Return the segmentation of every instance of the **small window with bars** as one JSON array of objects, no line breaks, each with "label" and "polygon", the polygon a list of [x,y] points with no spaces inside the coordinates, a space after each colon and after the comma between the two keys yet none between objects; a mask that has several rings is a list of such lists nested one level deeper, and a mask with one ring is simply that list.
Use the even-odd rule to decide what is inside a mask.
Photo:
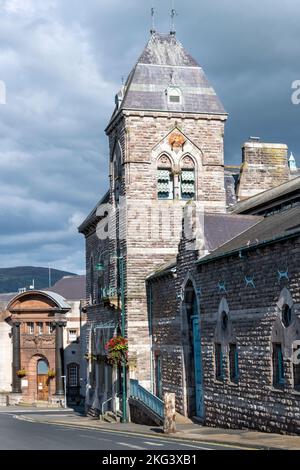
[{"label": "small window with bars", "polygon": [[294,349],[293,362],[293,373],[294,389],[298,391],[300,391],[300,347]]},{"label": "small window with bars", "polygon": [[70,364],[68,367],[68,386],[71,387],[78,387],[79,381],[79,368],[78,364]]},{"label": "small window with bars", "polygon": [[284,372],[284,364],[282,348],[281,344],[274,343],[273,346],[273,358],[272,356],[273,364],[273,386],[278,388],[284,386],[285,381]]},{"label": "small window with bars", "polygon": [[157,179],[157,183],[158,199],[173,199],[173,177],[172,173],[170,169],[158,169]]},{"label": "small window with bars", "polygon": [[238,356],[237,345],[235,344],[230,344],[229,351],[229,357],[230,377],[230,381],[233,383],[238,383],[239,379],[239,373]]},{"label": "small window with bars", "polygon": [[195,199],[195,171],[192,169],[183,169],[181,175],[180,181],[181,191],[181,198],[185,200]]},{"label": "small window with bars", "polygon": [[34,333],[34,323],[32,322],[28,322],[27,325],[27,334],[33,335]]},{"label": "small window with bars", "polygon": [[215,375],[216,379],[222,381],[224,378],[223,361],[223,357],[222,348],[221,344],[217,343],[215,345]]}]

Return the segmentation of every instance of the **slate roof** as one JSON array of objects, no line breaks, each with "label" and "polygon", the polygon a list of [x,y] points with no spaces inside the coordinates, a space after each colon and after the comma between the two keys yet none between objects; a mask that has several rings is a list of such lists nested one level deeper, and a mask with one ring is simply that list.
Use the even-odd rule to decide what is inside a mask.
[{"label": "slate roof", "polygon": [[[67,301],[76,300],[82,300],[86,299],[86,276],[82,275],[83,276],[67,276],[59,280],[55,285],[50,288],[46,288],[39,291],[45,293],[62,304],[65,303],[65,309],[67,305]],[[0,294],[0,310],[5,309],[12,299],[22,294],[16,293],[9,293],[7,294]],[[25,293],[38,292],[29,290]]]},{"label": "slate roof", "polygon": [[233,213],[246,213],[254,210],[258,210],[260,206],[261,207],[269,205],[274,202],[274,204],[281,199],[287,199],[285,197],[300,196],[300,177],[297,177],[276,187],[258,194],[249,198],[238,203],[231,209]]},{"label": "slate roof", "polygon": [[[124,88],[124,98],[120,108],[115,110],[112,120],[120,109],[135,110],[171,111],[205,114],[227,114],[214,90],[208,81],[202,68],[189,54],[173,34],[164,35],[157,33],[153,33],[141,56],[129,76]],[[166,91],[170,85],[181,89],[182,97],[182,103],[168,103]]]},{"label": "slate roof", "polygon": [[204,219],[204,228],[205,248],[209,253],[229,240],[233,239],[234,237],[248,229],[262,219],[261,217],[255,216],[236,215],[226,214],[219,214],[216,213],[212,214],[205,214]]},{"label": "slate roof", "polygon": [[82,300],[86,299],[86,276],[83,275],[79,276],[66,276],[61,279],[52,287],[46,290],[59,294],[63,297],[69,301],[72,300]]},{"label": "slate roof", "polygon": [[[254,216],[224,214],[212,213],[206,213],[204,216],[204,234],[205,250],[209,252],[213,251],[219,246],[232,239],[237,235],[248,229],[262,220],[262,217]],[[176,260],[175,260],[163,266],[155,272],[148,276],[147,280],[156,279],[170,273],[176,266]]]},{"label": "slate roof", "polygon": [[296,207],[289,210],[284,211],[272,216],[258,219],[257,223],[239,235],[220,246],[208,255],[198,261],[200,264],[238,252],[244,249],[255,249],[263,244],[273,242],[293,236],[300,236],[300,207]]},{"label": "slate roof", "polygon": [[[110,193],[108,190],[99,202],[98,202],[94,208],[82,223],[78,228],[79,233],[84,233],[90,224],[95,222],[97,218],[96,213],[101,204],[105,204],[109,202],[109,199]],[[100,221],[100,216],[99,219]]]}]

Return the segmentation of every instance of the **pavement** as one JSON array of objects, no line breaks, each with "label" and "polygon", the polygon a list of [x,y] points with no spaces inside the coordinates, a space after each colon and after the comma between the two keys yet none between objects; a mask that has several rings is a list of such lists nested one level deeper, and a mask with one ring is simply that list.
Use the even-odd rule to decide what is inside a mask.
[{"label": "pavement", "polygon": [[[239,450],[235,447],[214,443],[205,443],[197,442],[187,439],[180,441],[161,434],[138,432],[117,428],[112,429],[110,425],[104,427],[78,424],[78,416],[71,418],[72,412],[57,412],[31,411],[24,413],[11,409],[5,412],[0,411],[0,450],[51,450],[77,450],[84,451],[88,450],[107,451],[147,451],[152,450],[159,455],[166,451],[175,451],[180,455],[185,455],[187,451],[212,450]],[[83,418],[83,423],[87,421]],[[76,460],[76,456],[72,457]]]},{"label": "pavement", "polygon": [[177,424],[177,433],[173,435],[164,435],[161,427],[148,426],[131,423],[106,423],[86,417],[77,412],[70,410],[57,411],[51,410],[26,410],[26,413],[20,409],[5,408],[8,412],[15,416],[18,420],[29,423],[44,424],[88,431],[122,435],[136,439],[147,437],[153,439],[166,439],[176,444],[176,448],[182,444],[187,443],[198,446],[204,445],[213,448],[233,449],[274,450],[300,450],[300,437],[258,432],[246,430],[232,430],[202,426],[198,424],[189,423],[187,424]]}]

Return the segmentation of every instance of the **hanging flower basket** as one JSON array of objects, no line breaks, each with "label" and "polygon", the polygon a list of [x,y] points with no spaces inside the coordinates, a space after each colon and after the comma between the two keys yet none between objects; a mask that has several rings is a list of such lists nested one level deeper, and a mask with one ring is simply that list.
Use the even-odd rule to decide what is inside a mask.
[{"label": "hanging flower basket", "polygon": [[117,366],[121,365],[125,362],[126,366],[128,363],[128,343],[127,339],[121,336],[116,336],[118,337],[114,337],[107,342],[105,346],[106,354],[106,360],[110,365]]},{"label": "hanging flower basket", "polygon": [[49,370],[48,373],[48,378],[50,379],[54,379],[56,375],[54,370]]},{"label": "hanging flower basket", "polygon": [[27,371],[24,369],[19,370],[17,371],[17,375],[19,378],[23,378],[27,376]]}]

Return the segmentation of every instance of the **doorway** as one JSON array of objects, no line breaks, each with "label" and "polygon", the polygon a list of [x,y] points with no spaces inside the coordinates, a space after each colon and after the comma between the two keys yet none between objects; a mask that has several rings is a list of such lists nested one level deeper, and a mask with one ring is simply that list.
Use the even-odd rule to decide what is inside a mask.
[{"label": "doorway", "polygon": [[42,359],[38,361],[37,366],[37,397],[38,401],[48,401],[49,395],[49,375],[48,377],[49,368],[48,363],[43,359]]},{"label": "doorway", "polygon": [[194,288],[191,282],[188,282],[185,291],[186,323],[186,347],[185,364],[186,378],[187,400],[187,410],[188,416],[192,417],[194,416],[203,419],[204,417],[204,398],[203,385],[202,362],[201,339],[201,329],[198,303]]}]

